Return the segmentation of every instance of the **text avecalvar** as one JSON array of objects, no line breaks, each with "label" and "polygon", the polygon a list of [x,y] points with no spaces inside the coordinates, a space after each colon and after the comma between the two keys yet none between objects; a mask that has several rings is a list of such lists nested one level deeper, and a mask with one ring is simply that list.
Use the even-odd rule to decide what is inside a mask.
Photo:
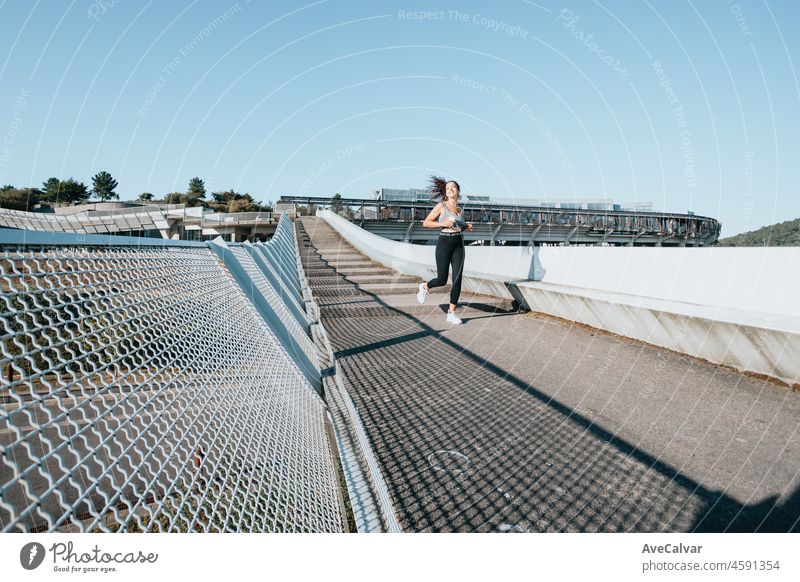
[{"label": "text avecalvar", "polygon": [[699,554],[703,546],[695,545],[686,545],[682,544],[676,544],[654,545],[645,544],[641,553],[656,553],[660,554],[664,553],[671,554],[684,554],[688,553],[693,554]]}]

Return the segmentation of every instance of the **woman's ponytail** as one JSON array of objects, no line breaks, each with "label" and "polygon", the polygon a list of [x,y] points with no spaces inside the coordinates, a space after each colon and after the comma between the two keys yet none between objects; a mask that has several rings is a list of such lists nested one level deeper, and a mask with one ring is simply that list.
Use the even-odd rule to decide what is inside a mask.
[{"label": "woman's ponytail", "polygon": [[442,201],[447,200],[446,191],[446,187],[449,182],[453,182],[460,193],[460,186],[455,180],[446,180],[439,176],[431,175],[429,179],[429,190],[431,193],[431,200]]}]

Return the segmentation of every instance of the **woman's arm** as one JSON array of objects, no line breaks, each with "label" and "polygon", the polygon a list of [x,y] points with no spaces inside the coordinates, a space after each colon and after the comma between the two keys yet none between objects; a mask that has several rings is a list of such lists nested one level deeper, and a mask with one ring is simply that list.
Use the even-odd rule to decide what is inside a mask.
[{"label": "woman's arm", "polygon": [[443,223],[437,221],[442,211],[443,203],[441,202],[434,207],[422,223],[423,227],[432,228],[452,227],[455,222],[453,219]]}]

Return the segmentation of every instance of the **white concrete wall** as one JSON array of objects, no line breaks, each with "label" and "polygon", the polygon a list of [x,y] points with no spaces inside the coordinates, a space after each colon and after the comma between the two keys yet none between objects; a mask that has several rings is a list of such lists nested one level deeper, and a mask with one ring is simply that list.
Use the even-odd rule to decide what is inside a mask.
[{"label": "white concrete wall", "polygon": [[796,316],[800,314],[800,247],[721,248],[585,247],[542,247],[537,254],[535,279],[543,282],[689,303]]},{"label": "white concrete wall", "polygon": [[[800,383],[800,248],[672,248],[632,247],[471,247],[466,251],[464,290],[522,300],[532,309],[630,337],[742,370],[773,376],[791,384]],[[435,248],[392,241],[368,232],[329,211],[319,211],[320,215],[365,255],[400,272],[428,279],[435,274]]]}]

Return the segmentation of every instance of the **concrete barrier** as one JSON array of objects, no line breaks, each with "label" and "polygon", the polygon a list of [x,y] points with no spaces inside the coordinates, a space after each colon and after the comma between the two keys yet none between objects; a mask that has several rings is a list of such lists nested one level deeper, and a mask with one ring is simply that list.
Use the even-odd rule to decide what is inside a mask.
[{"label": "concrete barrier", "polygon": [[[577,322],[745,371],[768,375],[793,385],[800,382],[800,248],[666,248],[640,247],[491,247],[471,246],[466,250],[464,290],[515,299],[527,308]],[[427,279],[435,275],[435,248],[392,241],[368,232],[327,210],[317,213],[365,255],[397,271]]]}]

